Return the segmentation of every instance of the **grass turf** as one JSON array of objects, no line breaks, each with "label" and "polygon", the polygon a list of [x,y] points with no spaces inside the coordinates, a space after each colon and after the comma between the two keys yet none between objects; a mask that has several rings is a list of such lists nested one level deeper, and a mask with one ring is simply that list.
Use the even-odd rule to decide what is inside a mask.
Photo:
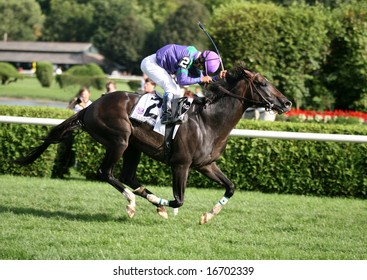
[{"label": "grass turf", "polygon": [[[29,178],[6,175],[0,175],[0,241],[0,259],[88,259],[109,260],[113,259],[166,260],[184,259],[221,260],[241,260],[245,259],[258,260],[322,260],[350,260],[367,259],[367,206],[365,201],[356,199],[310,197],[238,191],[218,216],[205,225],[198,225],[200,214],[209,210],[223,194],[225,190],[187,188],[185,203],[175,218],[169,208],[169,220],[164,220],[158,216],[153,205],[137,196],[137,211],[134,219],[129,219],[124,209],[127,204],[125,198],[106,183],[85,181],[81,179],[60,180],[44,178]],[[148,188],[160,196],[171,200],[171,188],[152,186]]]}]

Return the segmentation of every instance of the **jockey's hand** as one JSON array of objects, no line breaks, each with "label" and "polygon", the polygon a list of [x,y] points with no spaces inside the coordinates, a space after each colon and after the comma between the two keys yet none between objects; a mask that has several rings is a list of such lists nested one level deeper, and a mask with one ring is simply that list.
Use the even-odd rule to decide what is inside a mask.
[{"label": "jockey's hand", "polygon": [[212,77],[208,76],[202,76],[201,78],[201,82],[204,83],[208,83],[212,82]]},{"label": "jockey's hand", "polygon": [[222,70],[221,72],[220,70],[219,76],[218,74],[219,78],[221,78],[221,79],[226,77],[227,71],[228,70]]}]

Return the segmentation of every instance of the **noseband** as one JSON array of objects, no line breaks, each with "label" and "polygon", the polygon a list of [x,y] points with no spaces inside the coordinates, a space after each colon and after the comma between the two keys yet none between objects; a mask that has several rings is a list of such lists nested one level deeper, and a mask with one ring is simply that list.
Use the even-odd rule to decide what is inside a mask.
[{"label": "noseband", "polygon": [[[257,73],[250,78],[247,78],[251,91],[251,96],[255,95],[254,94],[254,91],[258,94],[265,103],[264,107],[266,111],[271,111],[274,105],[274,104],[268,101],[259,90],[255,84],[254,83],[255,78],[260,74]],[[219,85],[219,89],[224,93],[229,96],[236,98],[242,101],[246,101],[251,103],[253,105],[263,105],[264,103],[247,98],[243,96],[241,96],[234,94],[230,91],[223,87],[224,86]],[[248,90],[246,88],[244,91]]]}]

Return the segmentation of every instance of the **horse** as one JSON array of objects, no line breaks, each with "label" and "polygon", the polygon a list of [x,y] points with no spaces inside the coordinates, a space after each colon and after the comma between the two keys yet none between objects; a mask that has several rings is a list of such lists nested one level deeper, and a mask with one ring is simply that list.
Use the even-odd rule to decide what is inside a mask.
[{"label": "horse", "polygon": [[[67,134],[74,130],[81,130],[86,132],[105,147],[106,153],[97,171],[97,176],[102,180],[107,182],[124,195],[129,203],[125,208],[130,219],[134,216],[136,207],[135,196],[141,196],[157,207],[158,214],[168,219],[166,206],[173,208],[175,215],[184,202],[184,197],[189,171],[194,169],[225,188],[224,196],[215,204],[211,210],[201,215],[199,224],[205,224],[221,211],[224,206],[233,195],[236,187],[223,173],[215,162],[224,152],[230,132],[240,120],[245,110],[250,107],[264,107],[279,114],[290,111],[292,103],[281,93],[261,74],[247,68],[244,63],[240,62],[227,72],[226,77],[212,82],[206,86],[206,96],[194,102],[188,111],[186,120],[180,126],[171,144],[171,153],[168,158],[165,152],[164,136],[154,132],[151,126],[145,123],[133,121],[129,116],[139,99],[140,95],[124,91],[110,93],[100,98],[84,109],[51,129],[38,147],[31,149],[26,156],[14,160],[17,164],[25,165],[33,162],[52,144],[60,143]],[[169,200],[156,196],[141,184],[136,176],[137,168],[142,152],[155,160],[165,163],[171,168],[173,199]],[[113,174],[115,164],[123,156],[122,170],[119,180]]]}]

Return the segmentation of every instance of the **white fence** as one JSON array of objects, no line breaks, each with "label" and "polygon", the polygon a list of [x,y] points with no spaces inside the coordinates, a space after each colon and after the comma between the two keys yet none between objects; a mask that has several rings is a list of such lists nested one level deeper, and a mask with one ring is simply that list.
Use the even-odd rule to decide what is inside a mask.
[{"label": "white fence", "polygon": [[[357,135],[332,134],[312,133],[291,132],[279,131],[246,130],[241,129],[233,129],[230,135],[237,137],[262,138],[280,139],[295,140],[305,140],[324,141],[347,142],[363,143],[367,143],[367,136]],[[0,116],[0,123],[32,124],[35,125],[47,125],[54,126],[60,124],[64,119],[37,118],[7,116]]]}]

